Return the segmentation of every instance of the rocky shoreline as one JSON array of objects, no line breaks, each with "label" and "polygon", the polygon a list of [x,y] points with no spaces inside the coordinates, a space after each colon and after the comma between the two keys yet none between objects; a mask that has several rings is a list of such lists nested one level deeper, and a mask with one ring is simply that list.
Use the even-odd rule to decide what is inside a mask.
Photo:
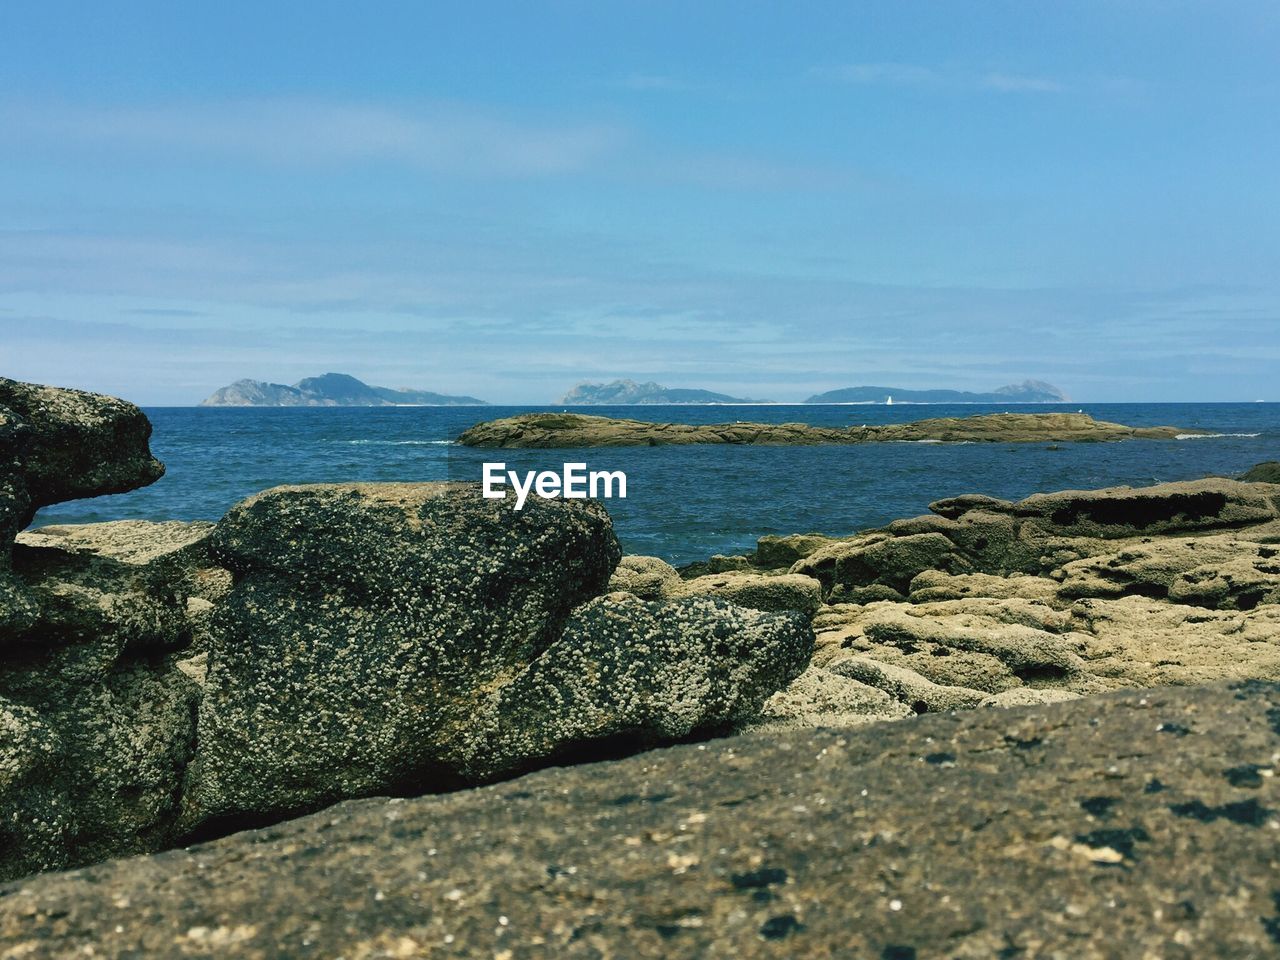
[{"label": "rocky shoreline", "polygon": [[1132,439],[1174,439],[1200,432],[1176,427],[1134,427],[1097,420],[1083,413],[1022,413],[986,414],[960,418],[936,418],[907,423],[841,428],[824,428],[802,423],[771,424],[746,422],[707,424],[660,423],[573,413],[529,413],[482,422],[461,433],[457,441],[466,446],[486,448],[560,448],[708,444],[813,446],[892,442],[1001,442],[1012,443],[1109,442]]},{"label": "rocky shoreline", "polygon": [[1113,956],[1119,940],[1152,957],[1260,956],[1280,945],[1280,790],[1280,488],[1266,464],[1240,479],[1040,494],[1015,502],[970,494],[932,503],[929,514],[848,536],[762,537],[754,552],[677,570],[655,557],[622,556],[607,513],[597,502],[535,500],[517,513],[466,484],[338,484],[272,488],[233,507],[218,524],[122,522],[25,530],[39,505],[141,487],[160,476],[141,411],[114,398],[0,380],[0,882],[0,956],[594,956]]}]

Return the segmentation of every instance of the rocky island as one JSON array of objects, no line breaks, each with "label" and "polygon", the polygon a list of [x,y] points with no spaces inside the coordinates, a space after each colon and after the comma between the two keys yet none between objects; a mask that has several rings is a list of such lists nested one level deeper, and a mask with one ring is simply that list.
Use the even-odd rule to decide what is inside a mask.
[{"label": "rocky island", "polygon": [[1106,442],[1130,439],[1173,439],[1198,432],[1174,427],[1134,427],[1097,420],[1083,413],[1015,413],[987,414],[961,418],[934,418],[907,423],[841,428],[818,427],[802,423],[777,424],[742,422],[711,424],[660,423],[573,413],[529,413],[483,422],[463,432],[457,441],[466,446],[493,448],[560,448],[694,444],[809,445],[838,444],[842,445],[893,441],[940,442]]},{"label": "rocky island", "polygon": [[1066,403],[1069,398],[1056,386],[1041,380],[1026,380],[1020,383],[1007,385],[990,392],[977,392],[948,389],[914,389],[897,387],[865,386],[848,387],[824,392],[809,397],[805,402],[816,404],[880,404],[894,402],[917,403]]},{"label": "rocky island", "polygon": [[1042,493],[1016,501],[963,493],[876,530],[762,537],[753,551],[677,570],[656,557],[622,556],[608,513],[597,502],[532,500],[517,514],[465,484],[329,484],[271,488],[236,505],[217,524],[130,521],[26,529],[39,505],[137,488],[161,476],[142,412],[114,398],[0,379],[0,881],[0,958],[67,957],[866,956],[879,958],[1073,956],[1263,957],[1280,947],[1280,890],[1275,882],[1280,817],[1280,491],[1271,471],[1161,485]]},{"label": "rocky island", "polygon": [[655,382],[638,383],[627,378],[605,383],[584,382],[577,385],[563,396],[560,402],[567,405],[611,405],[649,404],[660,405],[703,404],[745,404],[763,402],[749,400],[699,388],[669,388]]}]

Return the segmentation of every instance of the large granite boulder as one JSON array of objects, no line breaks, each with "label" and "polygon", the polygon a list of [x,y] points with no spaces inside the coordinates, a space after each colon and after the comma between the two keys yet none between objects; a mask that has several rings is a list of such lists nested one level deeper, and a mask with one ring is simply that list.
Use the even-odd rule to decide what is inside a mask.
[{"label": "large granite boulder", "polygon": [[370,792],[437,792],[545,765],[731,730],[757,717],[765,700],[805,668],[814,639],[804,616],[761,612],[702,597],[649,603],[621,594],[600,598],[620,555],[608,516],[597,503],[533,500],[519,513],[463,484],[356,484],[277,488],[242,502],[218,524],[121,522],[44,528],[18,535],[11,576],[40,609],[34,623],[9,641],[0,669],[0,878],[113,856],[156,849]]},{"label": "large granite boulder", "polygon": [[212,552],[237,580],[214,614],[198,731],[199,748],[186,779],[184,823],[245,815],[278,815],[347,797],[392,789],[424,791],[458,785],[472,758],[467,741],[492,694],[546,652],[561,633],[573,607],[602,592],[621,553],[607,516],[596,502],[530,500],[523,511],[480,497],[478,487],[441,484],[356,484],[276,488],[248,499],[231,510],[214,532]]},{"label": "large granite boulder", "polygon": [[625,760],[542,771],[509,783],[440,797],[358,800],[297,821],[154,857],[117,860],[80,871],[34,878],[0,890],[0,940],[21,960],[75,957],[474,957],[755,957],[978,958],[1067,957],[1262,958],[1280,946],[1276,829],[1280,822],[1280,779],[1272,775],[1280,746],[1280,687],[1254,682],[1228,687],[1156,690],[1011,709],[933,715],[870,727],[757,734],[655,751]]}]

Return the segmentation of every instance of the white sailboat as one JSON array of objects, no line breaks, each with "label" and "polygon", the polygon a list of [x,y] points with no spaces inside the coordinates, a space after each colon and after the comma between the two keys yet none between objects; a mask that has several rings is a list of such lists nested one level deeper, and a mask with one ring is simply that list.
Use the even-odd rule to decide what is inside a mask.
[{"label": "white sailboat", "polygon": [[888,395],[885,400],[886,405],[891,405],[893,404],[893,400],[891,395]]}]

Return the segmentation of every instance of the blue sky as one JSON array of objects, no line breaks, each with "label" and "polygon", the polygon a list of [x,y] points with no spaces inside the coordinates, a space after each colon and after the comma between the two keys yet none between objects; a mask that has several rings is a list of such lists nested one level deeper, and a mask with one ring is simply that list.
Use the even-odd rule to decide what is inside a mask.
[{"label": "blue sky", "polygon": [[16,0],[0,5],[0,374],[113,392],[144,403],[190,403],[239,376],[286,382],[333,369],[376,383],[469,393],[499,402],[550,402],[579,380],[626,376],[785,401],[856,383],[987,389],[1027,377],[1046,378],[1081,400],[1280,399],[1280,4],[1241,2],[657,2],[91,4]]}]

